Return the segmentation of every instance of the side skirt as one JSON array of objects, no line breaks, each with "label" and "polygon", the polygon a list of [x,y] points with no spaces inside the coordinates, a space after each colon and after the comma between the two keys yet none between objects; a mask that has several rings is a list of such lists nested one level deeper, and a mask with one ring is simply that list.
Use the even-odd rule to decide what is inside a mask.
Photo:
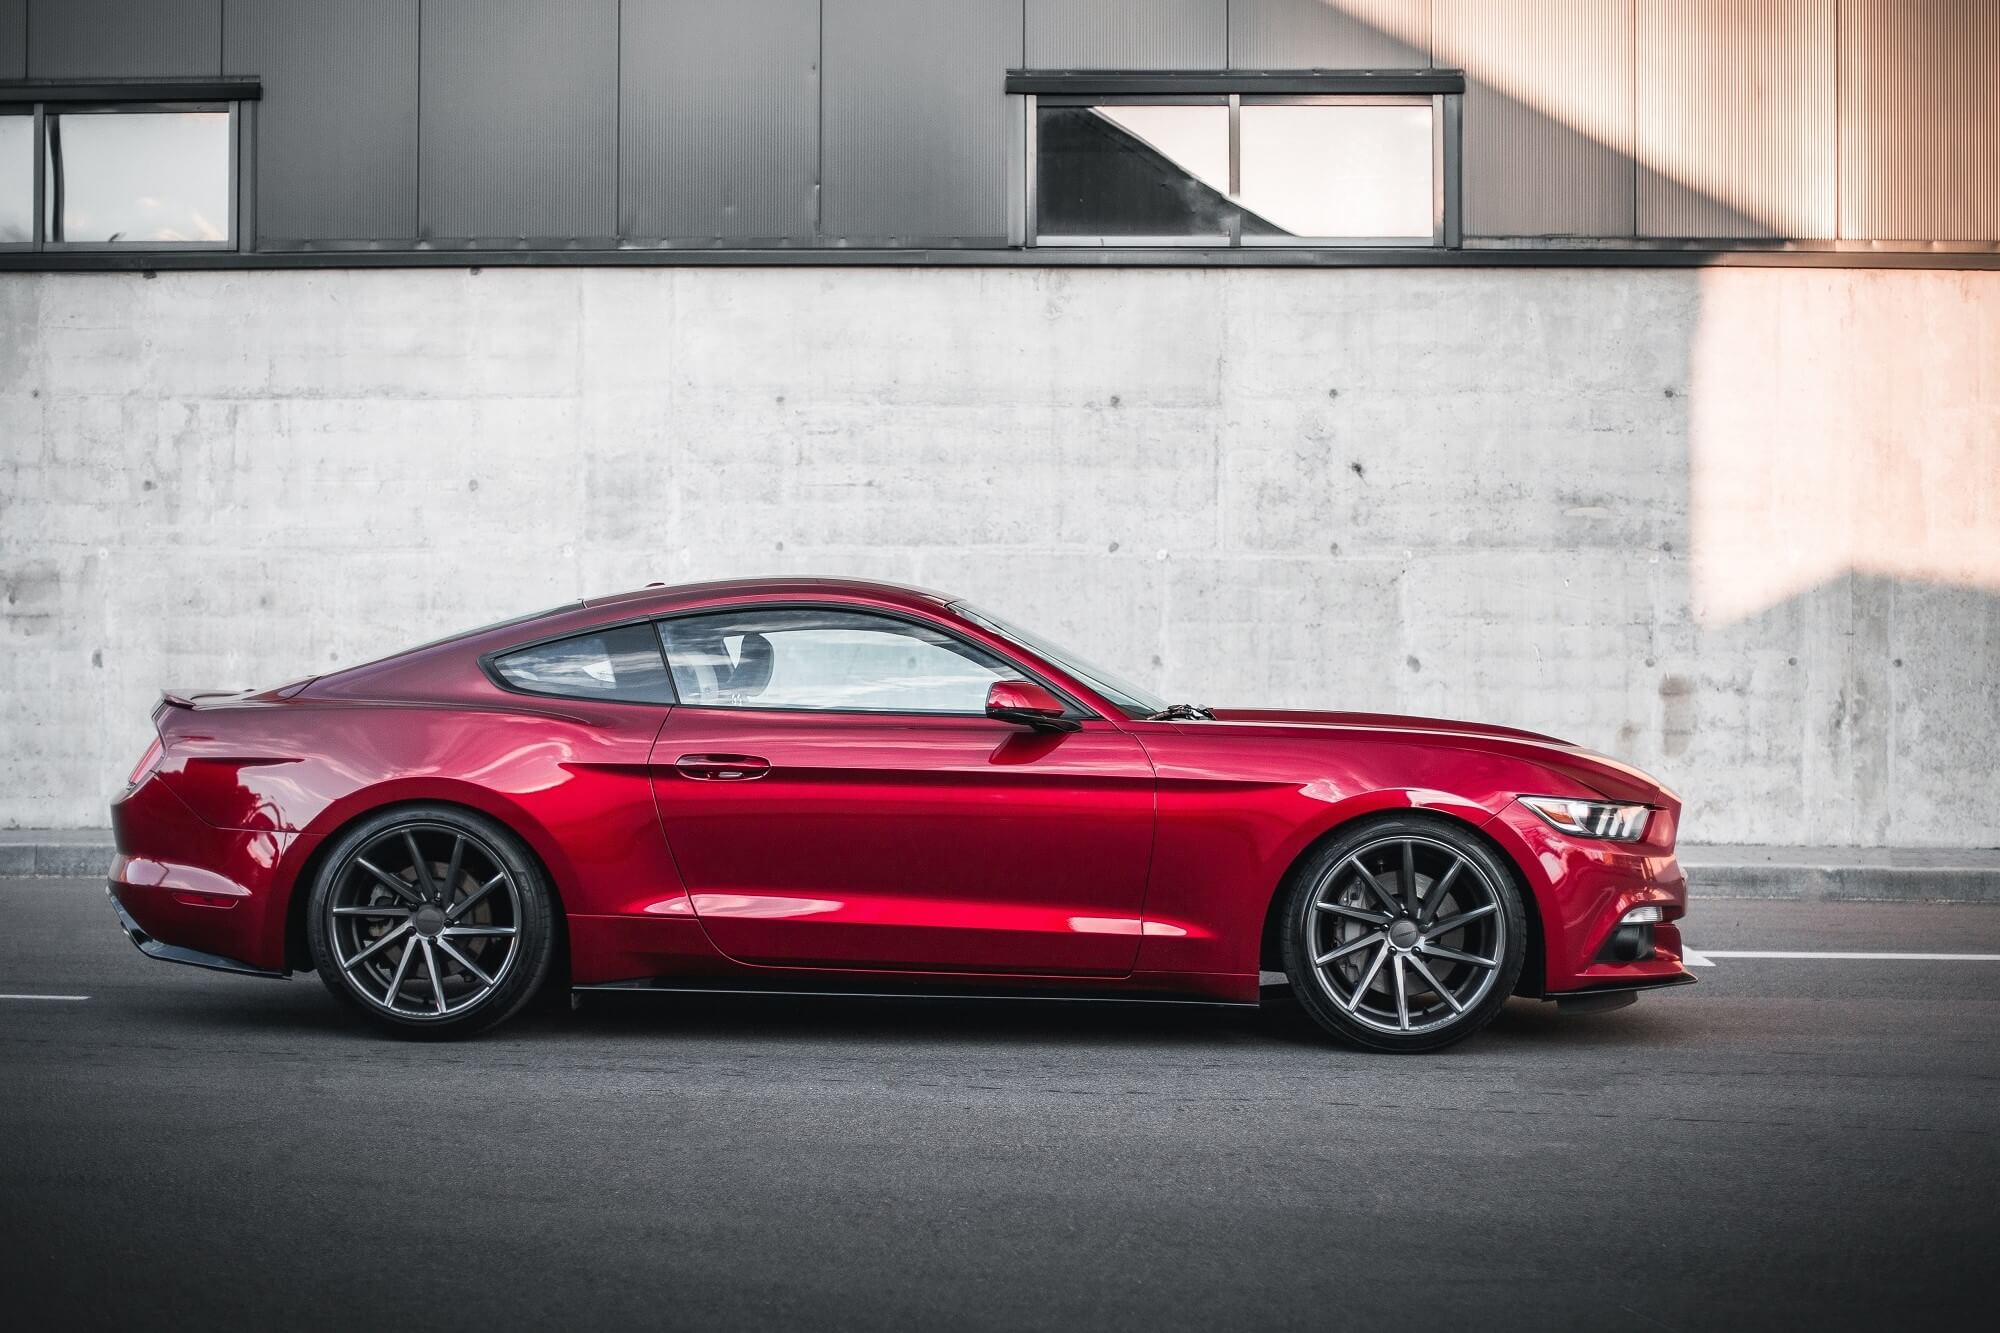
[{"label": "side skirt", "polygon": [[792,996],[821,998],[996,1001],[1013,1002],[1129,1004],[1169,1005],[1232,1009],[1258,1009],[1259,1003],[1167,994],[1076,993],[1060,991],[994,988],[938,990],[859,987],[774,985],[752,986],[733,981],[717,984],[674,978],[648,978],[573,986],[571,992],[640,993],[685,995],[694,994],[740,996]]}]

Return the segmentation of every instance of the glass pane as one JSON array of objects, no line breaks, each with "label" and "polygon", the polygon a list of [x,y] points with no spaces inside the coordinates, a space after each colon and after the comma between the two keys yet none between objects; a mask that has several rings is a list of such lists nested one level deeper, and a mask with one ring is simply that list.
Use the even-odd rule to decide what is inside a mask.
[{"label": "glass pane", "polygon": [[605,698],[666,704],[673,701],[656,636],[648,625],[629,625],[524,649],[496,659],[494,665],[502,678],[524,690],[587,698]]},{"label": "glass pane", "polygon": [[776,609],[675,618],[659,624],[680,701],[694,705],[776,709],[983,714],[987,689],[995,681],[1019,674],[984,651],[933,628],[869,614],[815,609]]},{"label": "glass pane", "polygon": [[1027,649],[1091,687],[1134,718],[1145,717],[1167,708],[1166,701],[1108,671],[1093,665],[1070,651],[964,602],[957,602],[951,607],[966,619]]},{"label": "glass pane", "polygon": [[33,217],[33,121],[29,115],[0,115],[0,244],[32,242]]},{"label": "glass pane", "polygon": [[1270,227],[1245,227],[1246,235],[1267,230],[1306,238],[1432,238],[1433,232],[1432,108],[1425,106],[1244,105],[1241,109],[1241,203]]},{"label": "glass pane", "polygon": [[147,243],[174,242],[228,242],[231,228],[229,125],[228,112],[68,113],[49,117],[48,200],[51,241]]},{"label": "glass pane", "polygon": [[1229,148],[1228,108],[1218,105],[1155,105],[1151,106],[1043,107],[1037,117],[1037,180],[1038,234],[1045,236],[1221,237],[1226,234],[1229,217],[1237,211],[1227,198]]}]

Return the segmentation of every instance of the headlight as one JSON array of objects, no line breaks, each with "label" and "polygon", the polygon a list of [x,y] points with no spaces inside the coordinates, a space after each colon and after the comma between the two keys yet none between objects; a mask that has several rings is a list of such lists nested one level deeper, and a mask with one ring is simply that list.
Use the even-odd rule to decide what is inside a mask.
[{"label": "headlight", "polygon": [[1563,832],[1579,836],[1618,842],[1638,841],[1644,835],[1652,810],[1650,806],[1618,804],[1561,798],[1523,796],[1519,800],[1552,826]]}]

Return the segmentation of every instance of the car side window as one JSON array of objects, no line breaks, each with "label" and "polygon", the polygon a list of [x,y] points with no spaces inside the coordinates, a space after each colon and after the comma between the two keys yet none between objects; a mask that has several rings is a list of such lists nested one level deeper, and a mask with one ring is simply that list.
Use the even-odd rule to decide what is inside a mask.
[{"label": "car side window", "polygon": [[700,706],[803,710],[982,715],[989,685],[1019,676],[1019,671],[988,652],[933,627],[872,613],[814,608],[766,608],[677,617],[659,622],[659,632],[681,703]]},{"label": "car side window", "polygon": [[649,624],[633,624],[592,632],[516,650],[493,658],[493,667],[504,681],[524,691],[573,697],[664,704],[676,702],[657,640]]}]

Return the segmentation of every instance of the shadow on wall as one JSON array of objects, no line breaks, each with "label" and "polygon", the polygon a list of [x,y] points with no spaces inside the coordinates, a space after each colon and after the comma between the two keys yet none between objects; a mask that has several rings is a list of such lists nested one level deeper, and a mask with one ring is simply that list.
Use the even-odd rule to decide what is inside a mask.
[{"label": "shadow on wall", "polygon": [[[1693,613],[1728,672],[1695,692],[1714,714],[1698,723],[1732,726],[1730,695],[1771,674],[1795,689],[1797,734],[1803,742],[1795,783],[1781,766],[1768,775],[1769,801],[1797,800],[1800,821],[1832,842],[1950,845],[1967,803],[1968,777],[1990,767],[2000,722],[2000,274],[1741,270],[1706,274],[1692,348],[1688,436]],[[1986,844],[2000,834],[2000,802],[1987,801],[1972,823]]]}]

